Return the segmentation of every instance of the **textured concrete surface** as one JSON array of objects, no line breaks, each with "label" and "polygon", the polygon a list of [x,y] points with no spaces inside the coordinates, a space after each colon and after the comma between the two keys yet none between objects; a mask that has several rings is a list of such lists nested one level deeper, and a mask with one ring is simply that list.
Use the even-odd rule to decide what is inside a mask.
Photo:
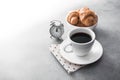
[{"label": "textured concrete surface", "polygon": [[[120,19],[120,8],[120,1],[118,0],[58,0],[42,0],[44,1],[36,0],[22,0],[18,1],[14,0],[7,1],[3,0],[4,1],[0,1],[0,80],[119,80],[120,78]],[[99,23],[96,29],[95,28],[95,32],[97,36],[97,40],[99,40],[103,46],[104,50],[104,54],[102,58],[100,60],[93,64],[87,66],[70,75],[66,73],[66,72],[56,60],[50,53],[48,49],[48,45],[52,42],[50,38],[49,37],[49,28],[50,28],[49,24],[50,20],[57,19],[62,21],[65,25],[65,33],[63,37],[64,39],[67,32],[70,29],[65,22],[65,17],[68,11],[70,10],[77,9],[83,7],[83,6],[87,6],[94,10],[98,14],[99,18]]]}]

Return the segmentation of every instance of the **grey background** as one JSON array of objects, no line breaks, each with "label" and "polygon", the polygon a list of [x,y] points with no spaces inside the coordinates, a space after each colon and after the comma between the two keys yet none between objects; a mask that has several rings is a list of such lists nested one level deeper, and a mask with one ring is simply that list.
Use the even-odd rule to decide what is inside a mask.
[{"label": "grey background", "polygon": [[[16,1],[12,0],[9,2],[10,1],[4,2],[0,2],[1,3],[0,24],[0,80],[119,80],[120,78],[120,25],[120,19],[119,21],[120,15],[120,1],[118,0],[71,0],[67,1],[63,0],[58,1],[56,0],[48,0],[40,1],[36,0],[30,1],[26,0]],[[48,49],[48,47],[51,43],[55,43],[49,37],[49,27],[50,29],[49,23],[51,20],[56,19],[60,20],[64,23],[65,27],[65,33],[63,37],[64,39],[66,38],[66,34],[70,29],[70,28],[65,22],[65,18],[68,11],[76,9],[83,7],[83,6],[87,6],[92,9],[98,14],[99,18],[99,22],[97,28],[95,29],[96,37],[97,35],[97,40],[100,41],[103,46],[104,50],[104,52],[103,56],[100,60],[93,64],[87,66],[70,75],[66,73],[66,72],[62,67],[50,53]]]}]

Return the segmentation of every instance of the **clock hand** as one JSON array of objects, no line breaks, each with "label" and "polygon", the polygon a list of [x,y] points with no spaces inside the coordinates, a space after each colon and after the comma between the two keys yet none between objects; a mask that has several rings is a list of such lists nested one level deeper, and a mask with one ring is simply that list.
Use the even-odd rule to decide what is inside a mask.
[{"label": "clock hand", "polygon": [[56,32],[58,32],[58,27],[56,27]]}]

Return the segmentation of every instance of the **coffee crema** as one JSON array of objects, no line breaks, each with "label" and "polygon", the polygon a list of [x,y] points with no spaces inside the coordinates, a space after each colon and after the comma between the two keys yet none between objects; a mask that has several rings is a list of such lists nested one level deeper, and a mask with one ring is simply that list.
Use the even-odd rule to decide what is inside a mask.
[{"label": "coffee crema", "polygon": [[92,39],[90,35],[82,32],[78,32],[80,33],[76,33],[74,34],[70,37],[72,41],[79,43],[86,43],[92,40]]}]

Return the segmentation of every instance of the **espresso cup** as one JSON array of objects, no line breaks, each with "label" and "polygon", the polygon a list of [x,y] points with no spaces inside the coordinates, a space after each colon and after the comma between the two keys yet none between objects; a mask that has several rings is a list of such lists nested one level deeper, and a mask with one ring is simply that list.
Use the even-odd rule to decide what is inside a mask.
[{"label": "espresso cup", "polygon": [[[95,34],[91,29],[87,29],[81,28],[83,29],[79,28],[77,28],[72,30],[68,33],[67,37],[69,41],[69,44],[64,47],[64,51],[68,53],[71,53],[72,52],[78,56],[84,56],[88,54],[89,54],[89,52],[91,49],[95,40]],[[67,48],[67,47],[71,45],[72,46],[72,50],[68,51]]]}]

